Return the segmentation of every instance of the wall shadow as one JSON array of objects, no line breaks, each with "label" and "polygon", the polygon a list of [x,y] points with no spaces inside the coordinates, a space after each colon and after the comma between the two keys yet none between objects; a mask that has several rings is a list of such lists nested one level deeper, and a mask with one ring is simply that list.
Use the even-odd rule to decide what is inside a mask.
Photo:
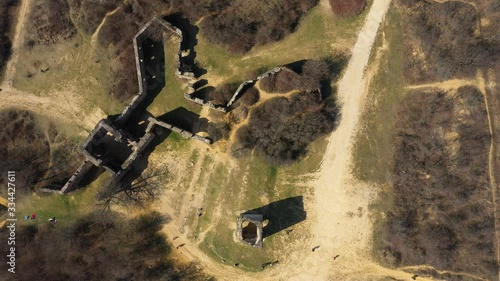
[{"label": "wall shadow", "polygon": [[267,237],[303,221],[306,219],[306,214],[303,203],[303,196],[297,196],[280,200],[261,207],[246,211],[244,214],[263,214],[265,220],[269,220],[269,222],[263,229],[263,238]]},{"label": "wall shadow", "polygon": [[302,72],[302,69],[304,65],[307,60],[304,59],[302,60],[297,61],[287,64],[283,66],[286,67],[299,74],[303,73]]},{"label": "wall shadow", "polygon": [[208,98],[210,93],[214,91],[215,91],[216,88],[212,86],[203,86],[205,87],[197,88],[196,90],[193,94],[192,92],[192,96],[203,100],[204,102],[208,102]]},{"label": "wall shadow", "polygon": [[151,113],[145,110],[138,111],[136,110],[125,123],[122,127],[122,131],[127,134],[129,138],[135,141],[138,141],[144,136],[147,125],[149,123],[148,118],[153,116]]},{"label": "wall shadow", "polygon": [[181,65],[182,68],[188,68],[182,70],[191,71],[194,73],[196,77],[200,77],[202,75],[207,73],[206,69],[201,68],[195,63],[196,55],[195,47],[198,43],[197,36],[199,32],[199,28],[195,25],[191,24],[189,20],[180,13],[175,13],[164,17],[163,19],[182,30],[183,36],[183,40],[181,45],[182,51],[189,51],[188,55],[182,58]]},{"label": "wall shadow", "polygon": [[92,166],[88,172],[85,175],[82,180],[78,183],[76,188],[73,190],[75,190],[88,185],[97,179],[100,175],[106,171],[104,168],[96,166]]},{"label": "wall shadow", "polygon": [[201,80],[197,80],[193,85],[193,87],[196,91],[197,90],[207,85],[208,84],[208,80],[206,79],[199,79]]},{"label": "wall shadow", "polygon": [[184,130],[187,130],[195,134],[199,132],[205,132],[208,124],[208,119],[204,118],[200,118],[198,114],[190,111],[183,107],[179,107],[175,109],[158,117],[157,119],[171,124]]}]

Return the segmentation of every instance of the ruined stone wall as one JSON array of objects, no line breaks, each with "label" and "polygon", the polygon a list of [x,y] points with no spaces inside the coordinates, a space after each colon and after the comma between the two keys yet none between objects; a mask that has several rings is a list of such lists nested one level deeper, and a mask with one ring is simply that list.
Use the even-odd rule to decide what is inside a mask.
[{"label": "ruined stone wall", "polygon": [[276,67],[260,75],[256,79],[244,81],[239,86],[229,101],[225,106],[219,106],[215,105],[209,101],[206,102],[199,98],[194,97],[192,95],[195,91],[191,83],[189,89],[191,93],[185,93],[184,96],[187,99],[203,106],[207,106],[212,109],[227,113],[231,107],[240,95],[247,89],[252,86],[258,81],[269,76],[274,75],[281,71],[285,70],[292,71],[285,67]]},{"label": "ruined stone wall", "polygon": [[185,93],[184,96],[187,100],[194,102],[203,106],[206,106],[214,110],[217,110],[226,113],[227,111],[227,110],[226,106],[224,106],[216,105],[209,101],[207,102],[199,98],[193,96],[187,93]]},{"label": "ruined stone wall", "polygon": [[62,193],[66,193],[75,190],[78,185],[78,184],[84,177],[89,170],[94,166],[92,162],[87,159],[83,162],[60,191]]},{"label": "ruined stone wall", "polygon": [[[148,120],[150,124],[154,124],[161,127],[165,128],[181,135],[181,137],[186,138],[184,139],[189,139],[191,138],[202,142],[207,144],[211,144],[211,140],[207,138],[197,135],[189,131],[180,128],[168,123],[164,122],[152,117],[149,117]],[[149,124],[148,127],[149,129]]]},{"label": "ruined stone wall", "polygon": [[115,121],[118,124],[124,124],[132,114],[142,102],[143,102],[147,95],[146,86],[144,83],[146,80],[146,75],[144,61],[144,56],[142,48],[142,43],[148,36],[146,32],[151,25],[155,23],[159,24],[167,30],[179,37],[179,44],[176,59],[176,69],[175,73],[179,78],[191,80],[196,76],[191,72],[186,72],[181,70],[182,57],[183,49],[182,51],[183,34],[181,30],[168,22],[160,18],[155,18],[141,28],[138,33],[134,36],[133,41],[134,51],[135,55],[137,76],[138,78],[139,92],[125,108]]},{"label": "ruined stone wall", "polygon": [[141,156],[141,154],[154,138],[157,135],[153,133],[155,132],[149,131],[144,135],[133,149],[133,151],[131,154],[124,162],[121,166],[121,171],[125,170],[125,171],[129,170],[131,166],[136,159]]}]

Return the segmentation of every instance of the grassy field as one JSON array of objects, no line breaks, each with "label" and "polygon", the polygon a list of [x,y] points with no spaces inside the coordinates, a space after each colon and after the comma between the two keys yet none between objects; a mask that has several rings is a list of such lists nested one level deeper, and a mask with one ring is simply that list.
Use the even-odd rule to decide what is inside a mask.
[{"label": "grassy field", "polygon": [[[83,111],[90,112],[98,107],[108,114],[116,114],[121,112],[124,106],[110,98],[107,94],[113,80],[111,76],[110,65],[110,54],[112,50],[101,48],[95,48],[91,46],[90,38],[79,33],[67,42],[48,46],[37,45],[29,49],[24,45],[20,51],[21,59],[16,66],[16,73],[13,83],[14,87],[40,96],[50,96],[51,92],[62,91],[68,91],[80,98],[84,98]],[[49,68],[45,73],[40,70]],[[70,95],[67,102],[71,102]]]},{"label": "grassy field", "polygon": [[[193,243],[199,244],[200,248],[217,261],[224,259],[228,263],[239,263],[241,268],[252,271],[261,270],[262,263],[279,258],[285,258],[299,247],[304,247],[304,243],[297,244],[297,241],[307,241],[309,234],[303,221],[293,225],[294,230],[293,235],[286,235],[284,229],[264,238],[264,249],[252,248],[235,240],[236,218],[242,212],[262,207],[274,202],[292,197],[303,196],[306,206],[313,189],[312,182],[313,174],[318,168],[327,142],[322,137],[309,146],[310,156],[292,165],[283,167],[275,167],[266,163],[260,158],[254,155],[247,156],[230,161],[226,160],[228,155],[213,151],[208,152],[202,147],[188,143],[179,150],[175,140],[169,136],[166,141],[158,146],[154,153],[159,159],[173,158],[180,167],[188,167],[173,174],[166,184],[168,198],[166,203],[174,209],[173,214],[184,222],[179,226]],[[273,222],[285,225],[290,224],[289,218],[282,214]],[[196,216],[199,207],[203,208],[203,216]]]},{"label": "grassy field", "polygon": [[[34,223],[39,224],[44,224],[48,223],[49,218],[56,217],[59,224],[70,224],[74,222],[79,218],[93,211],[98,210],[99,206],[96,206],[95,195],[103,183],[107,181],[110,175],[108,173],[104,173],[94,182],[85,188],[78,190],[67,195],[51,194],[46,194],[42,193],[24,198],[17,198],[16,213],[18,221],[21,225]],[[23,216],[36,214],[36,220],[24,221]]]},{"label": "grassy field", "polygon": [[207,69],[209,76],[218,76],[222,82],[236,81],[245,79],[249,73],[260,70],[267,70],[273,67],[286,64],[304,59],[318,59],[328,56],[337,51],[348,51],[355,41],[357,33],[361,27],[368,8],[359,16],[355,18],[345,19],[336,18],[329,8],[318,5],[308,12],[298,25],[297,30],[280,41],[262,46],[255,47],[245,55],[236,55],[230,53],[222,47],[209,43],[203,36],[198,36],[197,59],[202,67]]}]

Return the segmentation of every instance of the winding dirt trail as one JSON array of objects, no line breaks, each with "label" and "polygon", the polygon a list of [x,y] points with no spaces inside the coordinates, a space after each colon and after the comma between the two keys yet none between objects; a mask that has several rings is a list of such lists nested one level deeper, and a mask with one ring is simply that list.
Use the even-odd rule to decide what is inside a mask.
[{"label": "winding dirt trail", "polygon": [[[41,115],[50,117],[56,120],[62,120],[78,126],[82,126],[85,130],[90,130],[94,128],[96,123],[105,116],[104,112],[98,108],[91,114],[86,114],[82,109],[83,99],[72,92],[68,91],[62,92],[56,92],[52,93],[48,96],[41,97],[27,92],[21,91],[7,85],[0,93],[0,110],[12,108],[27,110]],[[67,101],[64,103],[60,101]]]}]

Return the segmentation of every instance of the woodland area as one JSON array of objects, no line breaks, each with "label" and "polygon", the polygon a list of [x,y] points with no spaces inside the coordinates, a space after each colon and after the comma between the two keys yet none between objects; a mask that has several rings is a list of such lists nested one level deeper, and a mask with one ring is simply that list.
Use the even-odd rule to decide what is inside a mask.
[{"label": "woodland area", "polygon": [[[473,5],[457,1],[451,1],[443,3],[430,3],[423,1],[401,0],[403,14],[405,19],[402,26],[405,31],[405,61],[404,70],[405,78],[411,83],[417,83],[475,76],[478,67],[491,67],[498,59],[497,55],[500,50],[500,40],[483,35],[479,26],[480,16]],[[493,7],[495,1],[490,1]]]},{"label": "woodland area", "polygon": [[11,38],[9,38],[8,34],[12,26],[13,17],[12,16],[12,11],[14,7],[18,4],[18,0],[9,0],[7,1],[1,1],[0,4],[0,73],[2,73],[4,67],[11,54],[11,44],[12,46]]},{"label": "woodland area", "polygon": [[5,124],[0,132],[0,159],[2,159],[0,164],[1,182],[6,183],[7,170],[15,170],[17,174],[17,181],[19,188],[16,190],[18,195],[24,192],[30,192],[35,190],[39,187],[44,187],[49,188],[53,186],[60,188],[72,174],[79,163],[79,157],[74,146],[61,134],[57,130],[54,125],[49,124],[47,128],[40,128],[37,123],[34,115],[27,111],[16,111],[13,110],[0,112],[0,124]]},{"label": "woodland area", "polygon": [[[214,280],[202,273],[200,269],[194,264],[180,264],[169,255],[171,249],[166,237],[160,230],[169,219],[155,212],[141,215],[131,219],[126,219],[117,214],[97,212],[77,219],[75,223],[65,224],[24,224],[17,230],[16,243],[16,274],[17,280],[131,280],[175,280],[179,281]],[[1,274],[11,274],[4,270]],[[3,238],[7,232],[2,233]]]},{"label": "woodland area", "polygon": [[[438,90],[431,90],[410,92],[400,105],[396,127],[394,176],[392,193],[394,205],[388,213],[385,246],[382,257],[393,266],[402,266],[428,264],[439,270],[448,270],[472,273],[491,280],[497,280],[498,268],[494,251],[494,227],[493,206],[482,203],[491,200],[491,190],[488,173],[489,131],[483,96],[476,87],[461,87],[455,96]],[[451,277],[445,280],[462,280]]]}]

